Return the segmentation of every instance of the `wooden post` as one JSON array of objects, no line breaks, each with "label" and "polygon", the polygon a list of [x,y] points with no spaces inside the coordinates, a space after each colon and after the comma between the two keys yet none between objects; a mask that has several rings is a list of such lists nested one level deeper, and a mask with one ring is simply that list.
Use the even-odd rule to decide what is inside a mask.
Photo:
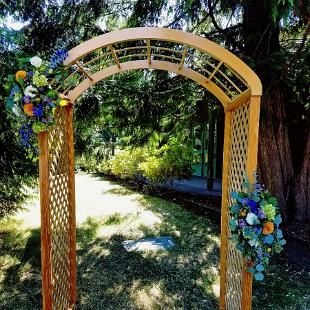
[{"label": "wooden post", "polygon": [[52,309],[52,297],[51,268],[51,237],[50,224],[49,183],[49,170],[48,147],[48,132],[44,131],[38,135],[40,155],[39,156],[39,171],[40,193],[40,201],[41,223],[41,248],[42,282],[43,308],[44,310],[48,310]]},{"label": "wooden post", "polygon": [[75,197],[75,179],[74,156],[74,141],[73,118],[73,105],[71,104],[67,106],[67,125],[68,159],[68,166],[69,164],[68,177],[69,181],[68,183],[69,189],[68,187],[69,193],[68,197],[69,203],[69,220],[70,254],[70,308],[73,308],[76,302],[77,297],[76,282],[76,220]]},{"label": "wooden post", "polygon": [[[248,145],[247,172],[248,177],[251,184],[253,185],[254,181],[254,177],[253,174],[257,167],[258,140],[259,125],[260,105],[260,96],[251,96],[250,100],[249,113],[249,122]],[[242,310],[251,310],[252,306],[252,274],[247,271],[247,267],[244,261],[243,271],[242,294]]]},{"label": "wooden post", "polygon": [[221,219],[221,240],[220,263],[220,309],[222,310],[226,309],[226,302],[225,298],[226,292],[226,279],[227,257],[227,239],[228,233],[227,229],[228,225],[228,199],[229,191],[228,193],[229,181],[229,165],[230,157],[229,159],[230,150],[231,130],[231,126],[232,112],[228,111],[225,115],[224,143],[223,152],[223,166],[222,189],[222,196]]}]

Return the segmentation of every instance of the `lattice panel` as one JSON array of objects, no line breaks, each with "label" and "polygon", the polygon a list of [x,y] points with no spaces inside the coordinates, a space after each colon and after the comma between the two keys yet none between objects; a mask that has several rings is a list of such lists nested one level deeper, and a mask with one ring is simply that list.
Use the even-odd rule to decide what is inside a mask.
[{"label": "lattice panel", "polygon": [[48,138],[49,181],[50,211],[51,248],[51,263],[52,309],[58,310],[63,309],[68,309],[70,304],[70,233],[69,212],[70,208],[69,195],[69,173],[68,150],[67,115],[67,112],[64,108],[57,111],[55,127],[49,131]]},{"label": "lattice panel", "polygon": [[[241,106],[232,113],[231,130],[230,155],[229,172],[229,193],[232,191],[239,191],[242,189],[243,175],[246,170],[248,146],[249,108],[249,102]],[[239,251],[236,250],[234,243],[230,240],[231,232],[228,224],[227,255],[226,287],[226,301],[227,309],[232,310],[237,310],[241,309],[242,291],[242,270],[243,264],[242,257]],[[231,205],[230,197],[227,205]]]}]

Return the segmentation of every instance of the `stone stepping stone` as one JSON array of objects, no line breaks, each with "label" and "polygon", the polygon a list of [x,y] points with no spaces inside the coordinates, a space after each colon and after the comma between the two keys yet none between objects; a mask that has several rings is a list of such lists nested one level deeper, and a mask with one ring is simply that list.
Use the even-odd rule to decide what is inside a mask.
[{"label": "stone stepping stone", "polygon": [[134,251],[139,252],[152,251],[163,250],[167,250],[175,246],[175,244],[173,240],[170,236],[166,236],[162,237],[148,238],[137,240],[127,240],[121,243],[127,252],[131,252]]}]

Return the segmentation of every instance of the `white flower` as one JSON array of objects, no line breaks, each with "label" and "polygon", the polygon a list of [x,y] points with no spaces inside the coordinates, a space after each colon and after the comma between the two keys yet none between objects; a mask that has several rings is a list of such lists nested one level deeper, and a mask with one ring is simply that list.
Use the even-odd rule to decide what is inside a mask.
[{"label": "white flower", "polygon": [[36,56],[35,56],[31,58],[30,59],[30,63],[37,68],[39,68],[42,64],[42,59],[40,57]]},{"label": "white flower", "polygon": [[251,212],[247,214],[246,220],[248,224],[252,225],[256,223],[257,223],[258,218],[257,217],[254,213]]},{"label": "white flower", "polygon": [[26,87],[24,92],[25,96],[35,97],[36,96],[36,92],[38,92],[36,88],[31,85],[30,85]]},{"label": "white flower", "polygon": [[21,114],[21,109],[16,105],[14,105],[12,109],[12,111],[16,116],[20,116]]}]

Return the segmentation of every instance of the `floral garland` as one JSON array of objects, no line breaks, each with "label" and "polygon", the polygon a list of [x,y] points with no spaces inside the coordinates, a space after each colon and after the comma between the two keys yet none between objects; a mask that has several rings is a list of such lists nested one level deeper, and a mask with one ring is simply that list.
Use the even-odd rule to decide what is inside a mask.
[{"label": "floral garland", "polygon": [[262,281],[264,277],[263,271],[267,268],[271,255],[275,253],[279,253],[283,250],[282,246],[286,244],[286,240],[283,239],[283,234],[279,226],[282,220],[278,206],[278,202],[276,198],[271,196],[270,192],[262,187],[259,183],[255,182],[254,191],[250,191],[250,186],[248,181],[244,182],[245,191],[239,192],[231,192],[231,198],[235,201],[230,207],[230,226],[232,233],[231,239],[236,242],[236,248],[240,251],[247,262],[249,272],[253,273],[257,281]]},{"label": "floral garland", "polygon": [[10,74],[6,80],[5,88],[9,96],[5,100],[5,104],[7,111],[11,112],[17,118],[20,138],[20,143],[27,151],[29,157],[34,157],[36,152],[35,143],[36,145],[36,134],[46,130],[54,123],[54,114],[57,107],[63,107],[68,105],[69,101],[67,97],[59,93],[56,89],[57,85],[63,77],[68,75],[67,69],[63,66],[63,62],[69,54],[65,51],[58,49],[49,62],[43,60],[37,56],[30,58],[24,58],[18,59],[21,67],[14,75]]}]

